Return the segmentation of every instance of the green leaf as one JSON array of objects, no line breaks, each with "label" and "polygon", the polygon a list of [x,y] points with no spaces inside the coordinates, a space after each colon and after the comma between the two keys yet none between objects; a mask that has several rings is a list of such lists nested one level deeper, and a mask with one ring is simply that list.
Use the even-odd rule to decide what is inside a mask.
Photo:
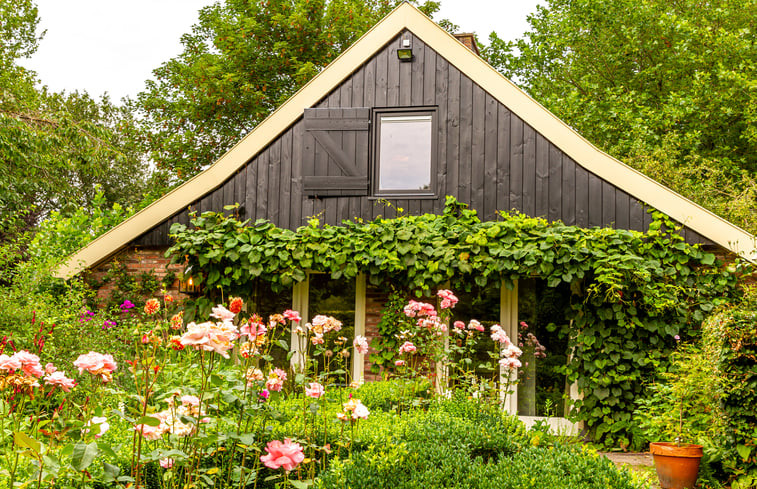
[{"label": "green leaf", "polygon": [[290,480],[289,483],[296,489],[307,489],[311,486],[313,485],[313,480],[300,481],[296,480]]},{"label": "green leaf", "polygon": [[103,468],[104,478],[105,482],[115,482],[117,477],[120,472],[120,467],[110,464],[106,462],[103,462]]},{"label": "green leaf", "polygon": [[737,445],[736,449],[740,457],[745,461],[747,461],[751,452],[753,447],[749,447],[744,445]]},{"label": "green leaf", "polygon": [[99,451],[96,442],[92,442],[88,444],[79,443],[74,446],[71,461],[71,465],[78,471],[83,471],[87,469],[98,455]]},{"label": "green leaf", "polygon": [[161,421],[157,418],[149,416],[142,416],[137,420],[136,424],[142,424],[153,427],[156,427],[160,425]]},{"label": "green leaf", "polygon": [[14,441],[17,446],[31,450],[34,454],[39,455],[41,452],[42,444],[35,439],[22,432],[14,432]]}]

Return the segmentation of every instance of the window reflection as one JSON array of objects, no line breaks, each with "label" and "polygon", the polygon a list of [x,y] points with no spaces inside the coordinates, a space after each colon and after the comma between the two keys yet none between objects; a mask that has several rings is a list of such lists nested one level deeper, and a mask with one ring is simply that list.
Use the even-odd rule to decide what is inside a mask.
[{"label": "window reflection", "polygon": [[431,191],[432,164],[432,115],[382,115],[380,119],[379,138],[379,192],[386,191]]}]

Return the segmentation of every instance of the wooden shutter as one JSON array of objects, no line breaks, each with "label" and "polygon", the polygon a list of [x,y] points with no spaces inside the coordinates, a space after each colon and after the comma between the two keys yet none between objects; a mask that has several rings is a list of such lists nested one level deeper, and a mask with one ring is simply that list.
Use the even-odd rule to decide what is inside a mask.
[{"label": "wooden shutter", "polygon": [[303,188],[306,195],[317,196],[360,196],[368,194],[368,185],[370,108],[326,108],[324,109],[304,109],[304,126],[302,164]]}]

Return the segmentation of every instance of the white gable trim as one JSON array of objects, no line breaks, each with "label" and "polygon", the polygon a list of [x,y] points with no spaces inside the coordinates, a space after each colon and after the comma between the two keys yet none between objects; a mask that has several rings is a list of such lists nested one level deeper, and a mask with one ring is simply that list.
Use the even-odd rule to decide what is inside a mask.
[{"label": "white gable trim", "polygon": [[579,165],[638,199],[654,207],[714,242],[752,261],[757,261],[757,241],[754,236],[705,209],[598,149],[410,4],[403,3],[365,34],[211,166],[74,254],[56,272],[57,276],[67,278],[106,259],[145,232],[216,188],[279,135],[301,117],[305,108],[311,107],[348,77],[405,28],[428,45],[574,160]]}]

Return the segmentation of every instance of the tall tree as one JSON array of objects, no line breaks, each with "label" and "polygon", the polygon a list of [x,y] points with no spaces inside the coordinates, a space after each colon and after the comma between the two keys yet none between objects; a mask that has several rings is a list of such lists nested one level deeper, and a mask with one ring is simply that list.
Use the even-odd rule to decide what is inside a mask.
[{"label": "tall tree", "polygon": [[[214,161],[401,1],[392,0],[226,0],[200,10],[199,23],[182,37],[183,53],[154,70],[156,80],[147,82],[146,90],[139,94],[133,105],[141,116],[147,142],[153,160],[177,180],[186,179]],[[429,15],[438,9],[438,2],[426,1],[420,8]]]},{"label": "tall tree", "polygon": [[128,109],[114,105],[106,98],[96,101],[85,93],[52,93],[39,83],[35,73],[25,69],[17,63],[19,59],[31,55],[35,50],[42,35],[37,35],[38,14],[33,0],[0,1],[0,163],[0,239],[31,228],[51,210],[63,210],[92,205],[100,187],[107,202],[133,203],[141,198],[144,176],[148,170],[139,150],[125,129],[133,123]]},{"label": "tall tree", "polygon": [[757,230],[757,104],[757,47],[754,34],[754,20],[757,16],[757,0],[549,0],[529,18],[531,29],[522,39],[508,44],[492,33],[485,57],[564,121],[601,148],[752,232]]}]

